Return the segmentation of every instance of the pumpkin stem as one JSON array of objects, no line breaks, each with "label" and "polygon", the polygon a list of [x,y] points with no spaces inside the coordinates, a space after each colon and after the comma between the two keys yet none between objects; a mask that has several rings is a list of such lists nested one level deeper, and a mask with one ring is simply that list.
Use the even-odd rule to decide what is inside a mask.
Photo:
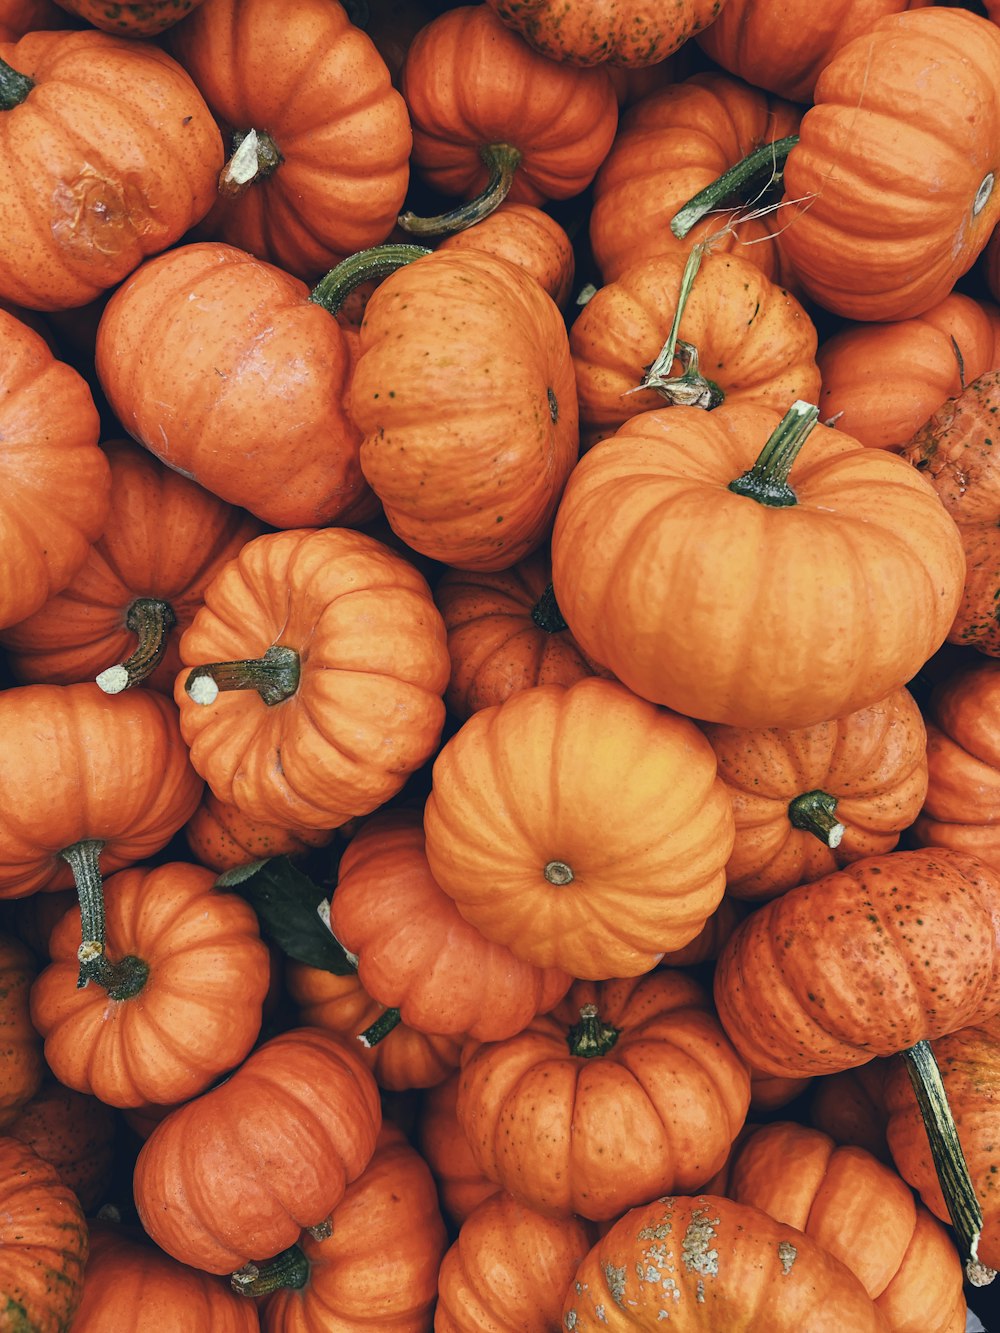
[{"label": "pumpkin stem", "polygon": [[370,248],[345,259],[321,279],[309,296],[309,300],[321,306],[331,314],[336,315],[351,292],[366,281],[381,279],[416,259],[428,256],[433,252],[425,247],[401,243],[389,243]]},{"label": "pumpkin stem", "polygon": [[457,233],[481,221],[492,213],[503,203],[510,191],[522,154],[518,149],[507,143],[498,143],[481,146],[480,155],[489,173],[488,181],[482,192],[472,200],[442,214],[427,218],[421,218],[408,211],[399,215],[397,222],[402,229],[411,234],[425,236],[443,236]]},{"label": "pumpkin stem", "polygon": [[593,1004],[584,1004],[580,1010],[580,1022],[571,1027],[567,1035],[567,1041],[571,1055],[589,1058],[603,1056],[616,1044],[620,1031],[599,1019],[597,1007]]},{"label": "pumpkin stem", "polygon": [[196,704],[208,705],[214,702],[220,692],[244,689],[255,689],[267,706],[273,706],[291,697],[297,690],[300,677],[300,658],[296,650],[282,645],[272,645],[261,658],[208,664],[193,668],[185,681],[185,691]]},{"label": "pumpkin stem", "polygon": [[310,1262],[299,1245],[293,1245],[273,1258],[255,1263],[250,1261],[242,1268],[231,1274],[230,1283],[232,1290],[239,1295],[249,1298],[261,1297],[282,1289],[300,1290],[306,1286],[310,1276]]},{"label": "pumpkin stem", "polygon": [[728,490],[771,507],[791,507],[799,502],[787,479],[792,466],[801,448],[819,417],[819,407],[797,400],[790,408],[769,438],[753,467],[729,484]]},{"label": "pumpkin stem", "polygon": [[967,1164],[954,1121],[939,1067],[929,1041],[922,1040],[901,1053],[914,1090],[927,1135],[935,1168],[951,1222],[964,1255],[966,1276],[972,1285],[983,1286],[992,1282],[997,1273],[978,1261],[978,1247],[983,1220],[980,1205],[970,1178]]},{"label": "pumpkin stem", "polygon": [[98,840],[83,840],[61,851],[60,855],[71,867],[79,899],[81,918],[81,944],[78,951],[80,968],[77,985],[81,989],[93,980],[103,987],[113,1000],[126,1000],[136,995],[143,989],[149,974],[149,966],[142,960],[130,954],[114,964],[108,960],[105,950],[106,932],[103,888],[99,859],[104,843]]},{"label": "pumpkin stem", "polygon": [[739,202],[747,198],[756,200],[767,190],[781,182],[785,162],[791,150],[799,141],[799,135],[792,135],[761,146],[730,168],[689,200],[671,219],[670,228],[675,237],[682,240],[705,215],[728,205],[737,206]]},{"label": "pumpkin stem", "polygon": [[[694,281],[700,267],[706,247],[700,242],[690,251],[681,279],[677,304],[666,342],[654,361],[644,369],[644,375],[638,386],[628,392],[633,393],[648,389],[656,390],[669,404],[700,407],[706,410],[712,410],[724,401],[724,393],[718,385],[700,375],[698,352],[693,344],[678,340],[679,328]],[[680,361],[682,373],[678,376],[670,376],[674,360]]]},{"label": "pumpkin stem", "polygon": [[549,582],[531,611],[531,619],[537,627],[550,634],[558,633],[567,629],[568,625],[563,618],[554,594],[553,584]]},{"label": "pumpkin stem", "polygon": [[272,136],[267,132],[252,128],[247,131],[236,131],[233,135],[233,152],[221,171],[218,180],[218,192],[225,197],[237,197],[253,184],[269,177],[284,160]]},{"label": "pumpkin stem", "polygon": [[32,79],[16,70],[4,61],[0,59],[0,111],[8,111],[23,103],[35,84]]},{"label": "pumpkin stem", "polygon": [[162,659],[167,647],[169,630],[176,624],[176,617],[171,606],[166,601],[152,598],[137,598],[130,604],[126,617],[126,627],[138,636],[138,645],[131,655],[122,663],[108,668],[97,675],[96,682],[105,693],[113,695],[141,682],[149,676]]},{"label": "pumpkin stem", "polygon": [[800,795],[788,804],[788,818],[793,827],[809,832],[830,848],[838,847],[845,831],[844,826],[835,818],[835,811],[838,803],[837,798],[821,790],[814,790]]},{"label": "pumpkin stem", "polygon": [[367,1028],[357,1038],[366,1049],[371,1049],[384,1039],[401,1021],[401,1016],[398,1008],[388,1008]]}]

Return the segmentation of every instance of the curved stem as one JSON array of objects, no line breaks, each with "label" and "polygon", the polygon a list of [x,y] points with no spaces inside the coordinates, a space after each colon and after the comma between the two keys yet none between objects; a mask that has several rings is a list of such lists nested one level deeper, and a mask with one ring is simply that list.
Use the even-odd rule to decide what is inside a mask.
[{"label": "curved stem", "polygon": [[292,696],[297,691],[300,675],[300,657],[294,649],[280,645],[272,645],[261,658],[205,664],[192,669],[185,682],[185,690],[195,703],[206,705],[213,703],[221,691],[255,690],[267,706],[274,706]]},{"label": "curved stem", "polygon": [[383,1040],[401,1021],[401,1015],[398,1008],[387,1008],[372,1024],[359,1035],[358,1039],[364,1047],[370,1049]]},{"label": "curved stem", "polygon": [[675,237],[682,240],[696,224],[709,213],[731,202],[735,208],[745,195],[756,199],[766,190],[781,181],[785,161],[791,150],[799,141],[799,135],[791,135],[760,147],[729,169],[690,199],[671,219],[670,228]]},{"label": "curved stem", "polygon": [[105,989],[113,1000],[127,1000],[141,991],[149,975],[148,965],[136,956],[128,955],[115,964],[109,961],[105,953],[106,934],[103,887],[99,864],[103,841],[85,840],[62,850],[60,854],[71,867],[79,899],[81,918],[81,943],[78,953],[80,968],[77,985],[79,989],[94,981]]},{"label": "curved stem", "polygon": [[489,173],[488,181],[482,192],[473,199],[442,214],[423,219],[408,211],[400,214],[397,220],[399,226],[410,234],[426,236],[438,236],[451,235],[464,230],[487,217],[496,210],[509,194],[522,153],[507,142],[481,146],[480,155]]},{"label": "curved stem", "polygon": [[574,1025],[567,1034],[567,1041],[571,1055],[590,1058],[605,1055],[615,1044],[619,1035],[618,1029],[601,1021],[595,1004],[586,1004],[580,1008],[580,1022]]},{"label": "curved stem", "polygon": [[983,1221],[981,1208],[970,1178],[967,1164],[954,1121],[939,1068],[930,1043],[922,1040],[901,1054],[911,1081],[926,1131],[936,1172],[952,1225],[958,1239],[968,1280],[975,1286],[988,1285],[996,1276],[996,1272],[978,1261],[978,1247]]},{"label": "curved stem", "polygon": [[364,282],[383,278],[416,259],[428,256],[433,252],[425,247],[401,243],[386,243],[358,253],[345,259],[322,278],[310,294],[309,300],[321,306],[331,314],[337,314],[349,294]]},{"label": "curved stem", "polygon": [[251,185],[270,176],[284,160],[273,138],[269,133],[252,128],[244,132],[238,131],[233,134],[233,152],[221,171],[218,180],[218,192],[226,197],[235,197],[241,194]]},{"label": "curved stem", "polygon": [[150,675],[162,659],[167,647],[169,631],[176,625],[176,617],[170,604],[163,600],[151,598],[137,598],[130,604],[126,617],[126,627],[138,636],[138,646],[124,662],[108,668],[96,676],[96,683],[106,694],[115,694],[140,683]]},{"label": "curved stem", "polygon": [[248,1298],[262,1297],[280,1289],[300,1290],[306,1286],[310,1275],[310,1262],[299,1245],[293,1245],[273,1258],[255,1263],[251,1261],[231,1275],[230,1284],[234,1292]]},{"label": "curved stem", "polygon": [[835,811],[838,803],[837,798],[821,790],[814,790],[800,795],[788,804],[788,818],[793,827],[809,832],[830,848],[836,848],[841,841],[846,828],[835,818]]},{"label": "curved stem", "polygon": [[798,503],[797,495],[788,483],[789,472],[803,444],[816,423],[819,415],[819,408],[798,399],[790,408],[769,438],[753,467],[729,484],[728,490],[771,507],[789,507]]},{"label": "curved stem", "polygon": [[[682,274],[676,307],[666,342],[654,361],[646,367],[642,379],[637,387],[627,392],[633,393],[648,389],[658,392],[672,405],[694,406],[712,410],[724,401],[724,394],[717,384],[700,375],[697,348],[688,342],[679,341],[679,329],[695,278],[699,270],[706,248],[703,243],[697,243],[691,250]],[[682,369],[681,376],[671,376],[670,372],[675,359],[680,361]]]},{"label": "curved stem", "polygon": [[551,581],[546,587],[531,611],[531,619],[537,627],[550,634],[557,633],[565,630],[569,627],[562,616],[555,597],[553,585]]},{"label": "curved stem", "polygon": [[35,85],[32,79],[16,70],[4,61],[0,59],[0,111],[9,111],[24,102],[30,92]]}]

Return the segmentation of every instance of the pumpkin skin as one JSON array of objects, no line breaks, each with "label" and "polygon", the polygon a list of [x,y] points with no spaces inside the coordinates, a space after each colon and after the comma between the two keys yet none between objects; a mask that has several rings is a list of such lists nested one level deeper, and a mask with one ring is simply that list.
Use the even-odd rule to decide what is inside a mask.
[{"label": "pumpkin skin", "polygon": [[575,255],[568,235],[554,218],[533,205],[506,202],[484,219],[440,241],[436,250],[473,249],[500,256],[529,272],[559,307],[564,307],[569,298],[575,274]]},{"label": "pumpkin skin", "polygon": [[1000,188],[993,188],[1000,169],[1000,28],[961,9],[936,7],[888,16],[840,49],[824,68],[784,172],[785,225],[779,243],[804,291],[828,310],[854,320],[900,320],[919,315],[944,299],[984,248],[1000,215]]},{"label": "pumpkin skin", "polygon": [[98,984],[76,987],[81,930],[78,908],[66,914],[49,937],[52,961],[32,987],[32,1022],[45,1040],[46,1060],[60,1082],[114,1106],[169,1105],[194,1097],[246,1057],[260,1033],[262,1003],[270,980],[269,955],[252,908],[237,895],[214,891],[215,873],[205,868],[176,861],[153,868],[124,869],[104,882],[108,953],[115,961],[128,956],[143,960],[149,971],[138,993],[119,996]]},{"label": "pumpkin skin", "polygon": [[875,1060],[866,1064],[815,1080],[809,1108],[810,1123],[839,1144],[860,1147],[885,1164],[893,1162],[885,1138],[884,1083],[890,1061]]},{"label": "pumpkin skin", "polygon": [[37,973],[34,960],[29,950],[16,937],[0,934],[0,1055],[0,1131],[6,1134],[26,1103],[35,1095],[41,1083],[44,1069],[38,1034],[31,1023],[29,1009],[30,987]]},{"label": "pumpkin skin", "polygon": [[72,872],[59,853],[85,840],[101,841],[101,870],[106,874],[157,853],[190,816],[199,801],[203,783],[189,762],[173,703],[153,691],[130,691],[113,698],[103,694],[96,685],[85,683],[65,686],[33,685],[0,691],[0,733],[4,738],[5,762],[0,772],[0,898],[18,898],[42,889],[63,889],[73,885]]},{"label": "pumpkin skin", "polygon": [[424,817],[427,859],[433,876],[464,917],[488,937],[539,967],[561,967],[575,977],[595,979],[634,976],[649,971],[666,951],[680,947],[696,935],[723,895],[725,862],[733,842],[732,812],[707,741],[687,719],[654,709],[616,683],[590,677],[568,688],[548,684],[513,696],[502,705],[476,713],[444,747],[435,762]]},{"label": "pumpkin skin", "polygon": [[269,533],[247,544],[205,590],[205,603],[182,638],[179,653],[186,666],[259,657],[274,644],[294,650],[299,660],[299,681],[290,696],[269,707],[253,688],[223,692],[209,705],[196,704],[186,691],[187,669],[177,677],[175,695],[192,761],[217,796],[260,822],[328,830],[384,804],[435,751],[444,718],[443,692],[449,676],[444,627],[423,577],[409,563],[373,539],[349,530],[332,528]]},{"label": "pumpkin skin", "polygon": [[370,517],[372,508],[358,461],[359,434],[346,415],[346,397],[354,361],[355,338],[312,300],[303,282],[233,247],[209,241],[180,247],[142,266],[110,299],[97,330],[96,365],[101,384],[118,418],[133,437],[166,464],[230,503],[244,508],[276,527],[316,526]]},{"label": "pumpkin skin", "polygon": [[7,170],[0,203],[5,245],[0,261],[0,295],[32,309],[57,310],[84,305],[127,276],[144,258],[174,243],[209,210],[222,160],[222,139],[207,106],[180,65],[154,46],[90,30],[78,32],[31,32],[14,45],[0,48],[1,57],[36,83],[23,102],[0,115],[0,161],[19,164],[17,172]]},{"label": "pumpkin skin", "polygon": [[148,452],[123,441],[111,441],[102,446],[111,468],[111,508],[103,535],[91,548],[83,566],[62,592],[50,597],[41,609],[0,636],[16,679],[23,681],[63,684],[92,679],[108,667],[126,660],[136,646],[136,636],[126,622],[132,603],[141,597],[166,601],[175,616],[163,657],[146,679],[149,686],[170,694],[180,663],[176,644],[201,603],[203,590],[220,567],[263,529],[261,523],[156,461]]},{"label": "pumpkin skin", "polygon": [[109,512],[111,479],[107,459],[98,446],[100,423],[88,385],[73,368],[54,358],[44,339],[5,310],[0,309],[0,376],[5,388],[0,415],[0,431],[4,444],[1,476],[3,484],[2,520],[6,536],[0,573],[0,628],[12,625],[36,612],[52,594],[65,587],[87,559],[90,548],[103,532]]},{"label": "pumpkin skin", "polygon": [[986,1019],[1000,1008],[997,922],[1000,918],[1000,879],[975,857],[938,848],[866,858],[808,885],[801,886],[757,909],[731,936],[718,960],[714,982],[716,1006],[724,1027],[743,1058],[765,1072],[793,1076],[838,1072]]},{"label": "pumpkin skin", "polygon": [[549,0],[488,0],[503,22],[523,35],[532,47],[552,60],[585,67],[606,63],[629,68],[641,68],[662,62],[690,38],[714,22],[723,6],[723,0],[688,0],[668,10],[650,12],[634,4],[615,4],[594,0],[566,9]]},{"label": "pumpkin skin", "polygon": [[[797,398],[814,403],[820,388],[820,373],[816,363],[816,329],[796,298],[767,279],[758,265],[742,254],[710,253],[703,258],[681,318],[678,337],[698,348],[701,372],[723,391],[727,403],[759,403],[780,411]],[[595,293],[574,322],[570,337],[580,405],[581,434],[585,448],[614,433],[627,418],[663,406],[663,397],[653,389],[633,392],[666,342],[676,308],[686,260],[682,254],[663,255],[629,269]],[[681,374],[676,360],[670,373]]]},{"label": "pumpkin skin", "polygon": [[[720,776],[730,792],[736,823],[736,840],[727,868],[727,894],[746,900],[764,900],[813,880],[861,858],[891,851],[919,812],[927,790],[927,733],[919,708],[907,690],[899,689],[882,701],[835,721],[800,729],[749,730],[708,724],[703,728],[717,756]],[[835,800],[831,816],[843,828],[834,847],[821,833],[792,822],[817,791]]]},{"label": "pumpkin skin", "polygon": [[220,800],[207,788],[203,799],[183,830],[188,847],[195,860],[219,873],[223,871],[280,855],[300,856],[315,848],[327,845],[334,837],[334,830],[316,830],[264,824],[250,820],[236,807]]},{"label": "pumpkin skin", "polygon": [[381,1121],[377,1086],[356,1051],[319,1029],[301,1027],[262,1044],[226,1082],[172,1112],[148,1137],[135,1164],[134,1197],[142,1224],[157,1245],[183,1263],[215,1273],[233,1272],[254,1258],[269,1258],[296,1241],[302,1229],[324,1221],[371,1159]]},{"label": "pumpkin skin", "polygon": [[416,1129],[418,1149],[434,1175],[443,1212],[459,1228],[479,1204],[499,1191],[499,1186],[482,1173],[457,1117],[457,1101],[460,1073],[457,1068],[448,1077],[425,1092]]},{"label": "pumpkin skin", "polygon": [[14,42],[31,30],[63,28],[67,26],[64,12],[56,7],[52,0],[0,0],[0,42]]},{"label": "pumpkin skin", "polygon": [[213,0],[170,34],[169,49],[193,79],[222,127],[229,152],[249,129],[268,134],[280,157],[277,167],[232,197],[222,194],[203,225],[203,233],[243,249],[305,280],[315,280],[343,258],[388,238],[406,195],[412,139],[407,109],[371,39],[351,22],[344,7],[329,0],[300,0],[291,8],[282,0]]},{"label": "pumpkin skin", "polygon": [[21,1109],[16,1119],[6,1127],[5,1133],[20,1140],[55,1167],[61,1180],[77,1197],[85,1213],[93,1213],[103,1201],[111,1181],[118,1121],[114,1111],[95,1098],[81,1094],[54,1081],[50,1081]]},{"label": "pumpkin skin", "polygon": [[762,407],[724,405],[710,413],[682,406],[642,414],[585,455],[573,473],[560,505],[552,540],[554,590],[562,612],[582,648],[638,694],[692,717],[739,727],[805,727],[867,707],[906,682],[944,640],[961,598],[965,561],[958,532],[931,489],[897,458],[819,425],[809,434],[788,478],[799,503],[776,509],[727,489],[750,466],[777,423],[777,415]]},{"label": "pumpkin skin", "polygon": [[760,266],[769,278],[777,278],[781,261],[777,247],[765,239],[785,223],[780,214],[742,223],[737,230],[717,215],[701,220],[682,241],[669,230],[670,218],[693,196],[759,146],[797,132],[802,109],[772,98],[743,82],[718,73],[702,73],[644,97],[623,117],[616,141],[596,177],[589,228],[592,251],[605,282],[615,281],[630,267],[664,254],[687,256],[694,245],[711,237],[713,253],[735,251]]},{"label": "pumpkin skin", "polygon": [[179,21],[201,4],[203,0],[145,0],[141,3],[118,3],[111,0],[55,0],[68,12],[77,15],[102,31],[129,37],[149,37],[157,35]]},{"label": "pumpkin skin", "polygon": [[42,1333],[67,1333],[81,1298],[84,1269],[88,1253],[88,1230],[78,1200],[60,1180],[54,1168],[17,1139],[0,1136],[0,1304],[7,1327],[14,1333],[21,1328]]},{"label": "pumpkin skin", "polygon": [[660,1311],[668,1310],[671,1333],[753,1333],[764,1328],[773,1333],[887,1333],[890,1327],[853,1274],[809,1237],[753,1207],[704,1193],[696,1197],[667,1197],[626,1213],[597,1243],[579,1267],[565,1299],[563,1324],[577,1333],[622,1333],[663,1328]]},{"label": "pumpkin skin", "polygon": [[[593,984],[579,981],[551,1014],[536,1017],[524,1032],[503,1042],[465,1045],[456,1113],[480,1169],[523,1202],[548,1214],[607,1220],[671,1187],[692,1189],[709,1180],[722,1165],[746,1116],[750,1090],[749,1072],[726,1039],[701,987],[685,973],[664,970],[643,978]],[[573,1054],[582,1007],[596,1006],[599,1022],[618,1030],[617,1041],[607,1050]]]}]

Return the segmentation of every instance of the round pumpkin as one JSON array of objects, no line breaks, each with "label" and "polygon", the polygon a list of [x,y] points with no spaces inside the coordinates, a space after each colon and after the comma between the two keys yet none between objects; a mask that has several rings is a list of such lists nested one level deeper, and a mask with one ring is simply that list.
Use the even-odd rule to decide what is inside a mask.
[{"label": "round pumpkin", "polygon": [[667,9],[651,11],[638,4],[614,4],[604,0],[588,0],[569,9],[553,0],[532,0],[527,4],[516,0],[488,0],[505,24],[522,34],[533,48],[555,61],[582,67],[607,63],[637,69],[662,62],[698,32],[714,23],[721,7],[721,0],[685,0]]},{"label": "round pumpkin", "polygon": [[182,830],[189,849],[195,860],[219,873],[240,866],[282,855],[296,857],[329,843],[334,835],[334,830],[317,830],[260,823],[249,819],[235,806],[220,800],[207,788],[203,800]]},{"label": "round pumpkin", "polygon": [[55,0],[63,9],[84,19],[95,27],[113,34],[132,37],[155,36],[178,22],[201,4],[203,0],[143,0],[139,3],[120,3],[116,0]]},{"label": "round pumpkin", "polygon": [[16,937],[0,934],[0,1051],[3,1057],[0,1063],[0,1130],[6,1134],[25,1105],[33,1098],[41,1084],[44,1068],[38,1033],[31,1023],[29,1007],[30,987],[38,971],[34,959],[28,948]]},{"label": "round pumpkin", "polygon": [[442,250],[474,249],[502,257],[527,271],[560,307],[564,307],[569,298],[575,273],[575,258],[571,241],[564,229],[551,215],[530,204],[505,202],[485,218],[441,240],[435,248]]},{"label": "round pumpkin", "polygon": [[5,1129],[5,1133],[22,1141],[55,1167],[61,1180],[77,1197],[85,1213],[92,1214],[103,1201],[111,1183],[119,1124],[115,1112],[96,1098],[79,1093],[51,1079],[32,1098]]},{"label": "round pumpkin", "polygon": [[416,1140],[418,1148],[434,1175],[442,1208],[446,1216],[459,1228],[479,1204],[501,1188],[481,1170],[457,1117],[457,1099],[461,1072],[456,1068],[449,1076],[424,1093],[416,1128]]}]

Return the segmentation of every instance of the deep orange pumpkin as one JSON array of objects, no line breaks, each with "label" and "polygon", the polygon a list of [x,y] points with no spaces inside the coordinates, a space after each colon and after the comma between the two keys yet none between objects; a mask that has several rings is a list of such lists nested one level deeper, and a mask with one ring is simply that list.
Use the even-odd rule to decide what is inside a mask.
[{"label": "deep orange pumpkin", "polygon": [[143,0],[131,3],[120,3],[116,0],[55,0],[63,9],[84,19],[90,24],[106,32],[128,37],[149,37],[157,35],[179,21],[201,4],[203,0]]},{"label": "deep orange pumpkin", "polygon": [[335,830],[317,830],[260,823],[249,819],[235,806],[219,800],[208,788],[203,799],[183,830],[188,847],[196,861],[220,873],[226,870],[279,855],[298,856],[331,842]]},{"label": "deep orange pumpkin", "polygon": [[79,1093],[51,1079],[20,1111],[16,1119],[6,1127],[5,1133],[22,1141],[55,1167],[61,1180],[77,1197],[85,1213],[92,1214],[104,1200],[111,1182],[119,1123],[114,1111],[96,1098]]},{"label": "deep orange pumpkin", "polygon": [[16,41],[28,31],[63,28],[67,26],[65,13],[54,4],[52,0],[0,0],[0,41]]},{"label": "deep orange pumpkin", "polygon": [[712,24],[723,7],[723,0],[685,0],[668,8],[650,10],[638,3],[621,4],[600,0],[592,0],[567,8],[555,0],[488,0],[503,22],[523,35],[532,47],[553,60],[583,67],[607,63],[634,69],[659,64],[698,32]]},{"label": "deep orange pumpkin", "polygon": [[480,221],[440,241],[436,248],[440,250],[477,249],[506,259],[529,272],[560,307],[564,307],[569,298],[575,273],[575,258],[571,241],[562,226],[549,214],[530,204],[507,202]]},{"label": "deep orange pumpkin", "polygon": [[37,966],[28,948],[12,935],[0,935],[0,1049],[4,1058],[0,1062],[0,1130],[7,1133],[24,1106],[36,1093],[41,1083],[44,1069],[38,1034],[30,1021],[29,1002],[30,987],[37,973]]},{"label": "deep orange pumpkin", "polygon": [[850,1145],[862,1148],[884,1163],[892,1163],[885,1137],[884,1084],[891,1061],[877,1060],[815,1080],[809,1108],[809,1122],[840,1145]]},{"label": "deep orange pumpkin", "polygon": [[457,1099],[461,1072],[457,1068],[448,1077],[424,1093],[416,1128],[416,1143],[435,1177],[442,1208],[447,1216],[457,1227],[462,1225],[479,1203],[498,1192],[500,1187],[482,1172],[457,1117]]}]

